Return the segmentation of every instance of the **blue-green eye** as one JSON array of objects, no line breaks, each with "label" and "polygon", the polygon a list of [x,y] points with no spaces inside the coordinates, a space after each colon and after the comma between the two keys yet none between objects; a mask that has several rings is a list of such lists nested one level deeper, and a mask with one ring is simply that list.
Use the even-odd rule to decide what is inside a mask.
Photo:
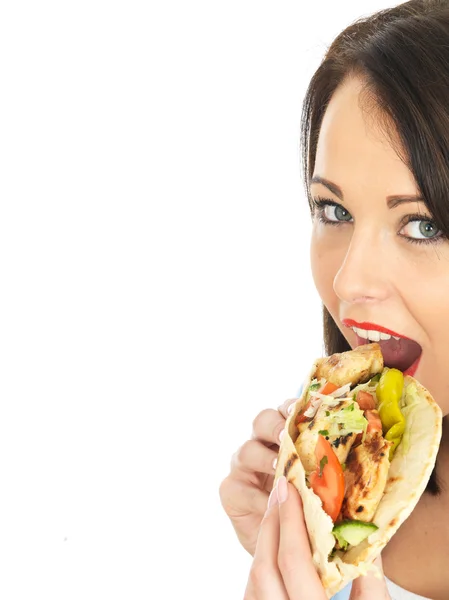
[{"label": "blue-green eye", "polygon": [[435,239],[441,237],[442,233],[431,220],[413,217],[401,230],[400,234],[414,241],[430,241]]},{"label": "blue-green eye", "polygon": [[322,223],[329,224],[340,224],[354,221],[353,220],[351,214],[341,205],[328,199],[322,198],[313,199],[314,209],[314,213]]},{"label": "blue-green eye", "polygon": [[331,205],[327,204],[324,208],[324,215],[327,220],[333,222],[352,221],[352,218],[349,212],[340,205],[335,204]]}]

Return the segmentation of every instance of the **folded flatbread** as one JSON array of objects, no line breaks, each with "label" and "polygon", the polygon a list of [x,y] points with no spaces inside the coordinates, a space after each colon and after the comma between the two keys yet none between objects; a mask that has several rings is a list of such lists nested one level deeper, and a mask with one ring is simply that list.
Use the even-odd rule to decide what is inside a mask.
[{"label": "folded flatbread", "polygon": [[[356,349],[317,360],[287,421],[279,452],[275,479],[284,474],[300,493],[311,546],[313,561],[329,598],[346,586],[348,582],[376,567],[372,563],[396,531],[411,513],[425,489],[436,461],[442,430],[442,412],[428,391],[410,376],[402,376],[403,386],[395,408],[394,399],[385,383],[389,369],[385,368],[379,344],[372,343]],[[335,513],[331,517],[326,498],[326,489],[319,495],[313,491],[326,486],[326,473],[332,475],[331,464],[335,457],[322,456],[318,464],[318,440],[333,452],[342,468],[344,480],[344,498]],[[341,524],[359,525],[366,535],[361,542],[342,540],[335,532]]]}]

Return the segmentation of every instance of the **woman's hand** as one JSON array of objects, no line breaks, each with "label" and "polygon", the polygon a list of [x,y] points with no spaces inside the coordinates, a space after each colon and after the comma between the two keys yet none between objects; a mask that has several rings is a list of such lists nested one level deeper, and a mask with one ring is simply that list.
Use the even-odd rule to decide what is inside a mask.
[{"label": "woman's hand", "polygon": [[[281,477],[270,497],[269,504],[261,525],[255,553],[244,598],[246,600],[327,600],[327,595],[313,564],[307,531],[304,520],[300,496],[294,487],[286,481],[285,477]],[[372,574],[357,578],[353,582],[350,600],[391,600],[384,577],[378,578]],[[382,568],[380,556],[374,564]]]},{"label": "woman's hand", "polygon": [[270,409],[265,410],[258,414],[253,423],[252,437],[241,446],[232,458],[230,474],[222,481],[220,488],[220,497],[223,507],[230,519],[240,541],[243,546],[250,554],[254,555],[260,525],[265,513],[269,494],[273,485],[275,469],[275,462],[279,449],[280,435],[283,431],[289,408],[293,406],[295,399],[289,399],[278,410]]}]

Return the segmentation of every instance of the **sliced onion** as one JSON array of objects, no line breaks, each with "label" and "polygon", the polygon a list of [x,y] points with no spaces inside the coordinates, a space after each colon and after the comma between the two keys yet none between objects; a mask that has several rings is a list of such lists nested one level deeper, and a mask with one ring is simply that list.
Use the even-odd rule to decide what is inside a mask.
[{"label": "sliced onion", "polygon": [[310,405],[304,413],[304,416],[308,418],[313,418],[317,412],[319,407],[320,406],[322,402],[321,398],[317,397],[312,399]]},{"label": "sliced onion", "polygon": [[[336,399],[346,395],[350,391],[351,385],[348,383],[329,394],[323,394],[318,391],[310,391],[309,395],[311,399],[311,403],[308,409],[304,412],[304,416],[308,418],[313,418],[317,412],[319,407],[324,400],[327,406],[333,407],[337,406],[341,401]],[[335,400],[330,400],[331,397]]]},{"label": "sliced onion", "polygon": [[350,393],[351,386],[352,385],[348,383],[332,392],[328,394],[323,394],[318,391],[310,391],[309,394],[310,396],[324,398],[332,397],[335,398],[339,398],[343,396],[346,396],[349,391]]},{"label": "sliced onion", "polygon": [[323,402],[324,402],[328,407],[333,408],[341,404],[345,399],[346,398],[332,399],[332,400],[327,397],[326,398]]},{"label": "sliced onion", "polygon": [[351,388],[351,384],[349,383],[341,387],[336,390],[329,395],[331,395],[336,398],[338,398],[342,396],[347,394],[349,392]]},{"label": "sliced onion", "polygon": [[335,399],[331,396],[329,395],[325,395],[318,392],[310,392],[310,396],[313,396],[314,398],[318,398],[323,401],[327,405],[331,407],[332,407],[336,406],[342,402],[342,400],[340,399]]}]

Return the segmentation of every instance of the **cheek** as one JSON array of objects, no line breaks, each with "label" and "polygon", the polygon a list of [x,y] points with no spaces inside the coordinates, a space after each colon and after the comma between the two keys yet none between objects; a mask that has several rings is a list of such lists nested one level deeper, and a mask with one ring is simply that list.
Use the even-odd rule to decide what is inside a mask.
[{"label": "cheek", "polygon": [[333,287],[334,279],[340,268],[341,263],[340,258],[340,254],[334,244],[330,243],[329,239],[314,228],[311,240],[310,258],[311,260],[311,269],[314,282],[318,292],[323,302],[331,312],[337,300]]}]

